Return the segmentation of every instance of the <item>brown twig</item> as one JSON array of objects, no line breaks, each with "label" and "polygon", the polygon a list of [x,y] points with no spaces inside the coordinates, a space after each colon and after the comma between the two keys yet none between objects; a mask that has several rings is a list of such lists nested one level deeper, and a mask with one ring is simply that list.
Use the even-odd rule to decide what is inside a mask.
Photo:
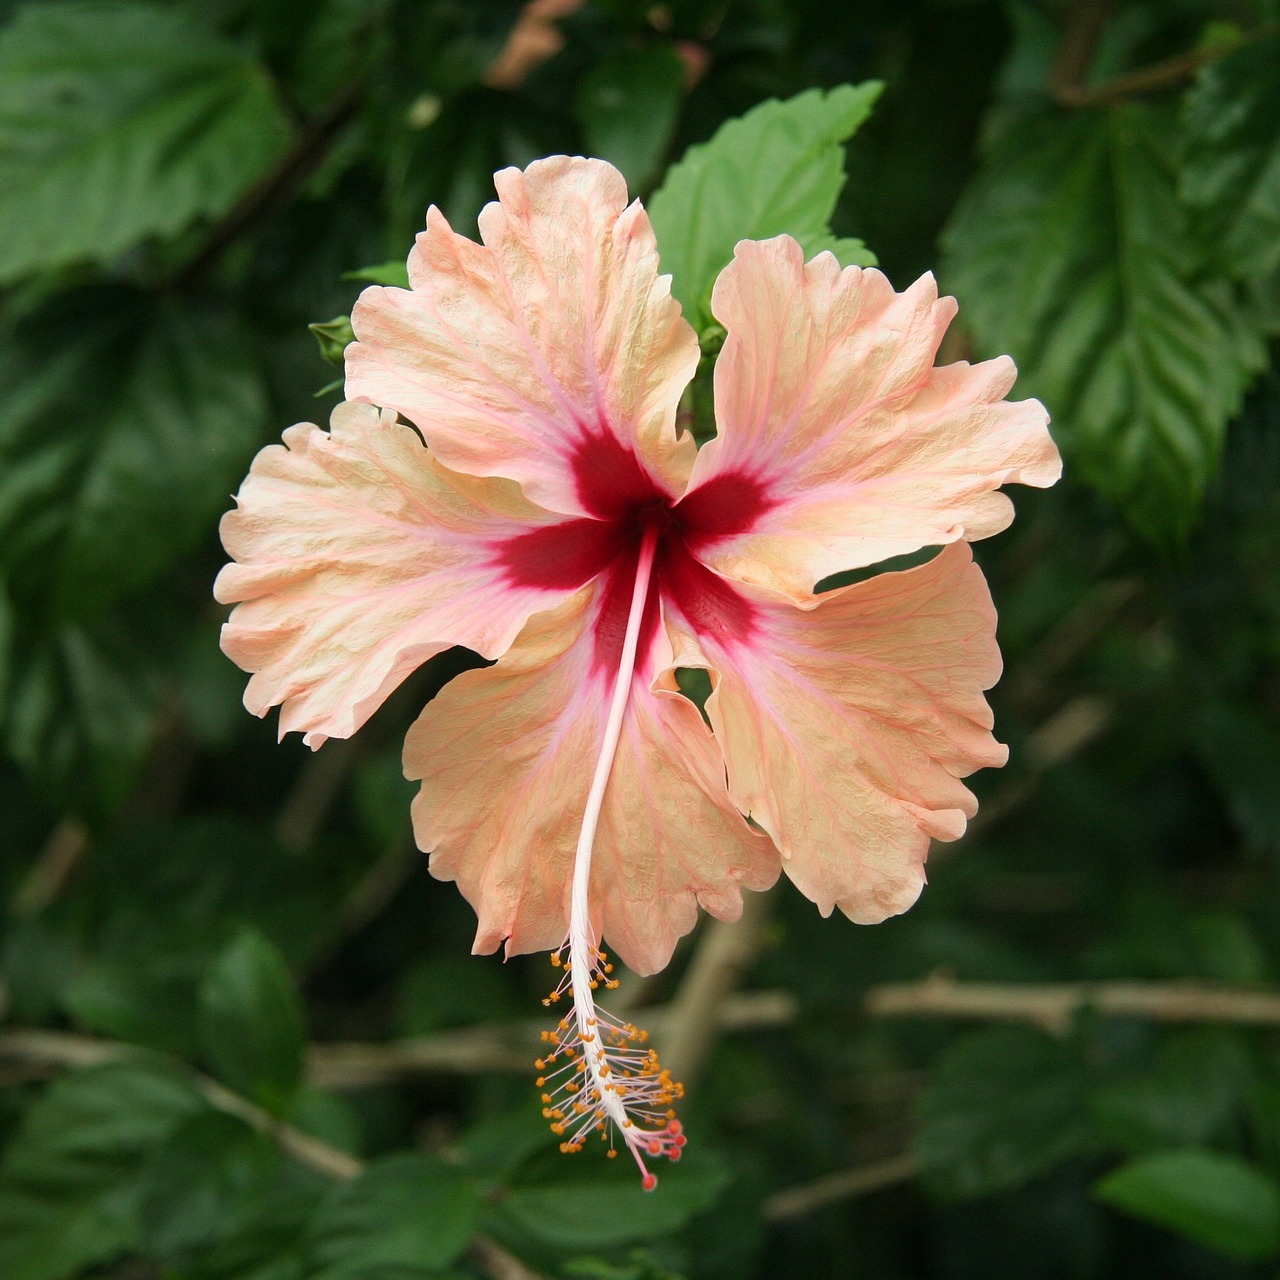
[{"label": "brown twig", "polygon": [[664,1062],[675,1078],[690,1086],[701,1073],[721,1026],[717,1014],[756,958],[769,910],[769,896],[764,893],[743,893],[743,913],[737,922],[707,921],[693,957],[670,1006],[660,1032],[649,1026],[661,1048]]},{"label": "brown twig", "polygon": [[916,1172],[916,1163],[910,1155],[904,1154],[834,1173],[804,1184],[777,1192],[765,1199],[762,1206],[762,1216],[768,1222],[780,1222],[794,1219],[831,1204],[871,1193],[912,1179]]},{"label": "brown twig", "polygon": [[213,227],[200,252],[177,273],[174,285],[184,287],[198,280],[220,256],[274,204],[294,193],[325,159],[334,140],[354,115],[361,96],[361,87],[351,86],[338,95],[331,105],[305,129],[292,148],[286,152],[272,170],[265,174]]},{"label": "brown twig", "polygon": [[[316,1086],[334,1089],[364,1088],[418,1075],[498,1073],[530,1073],[545,1021],[532,1019],[511,1023],[485,1025],[385,1043],[362,1042],[314,1044],[308,1050],[307,1079]],[[131,1047],[67,1031],[16,1029],[0,1033],[0,1060],[40,1064],[53,1068],[86,1066],[117,1058]],[[715,1023],[721,1032],[743,1031],[785,1025],[794,1020],[798,1008],[789,992],[766,991],[737,994],[724,1001],[714,1012]],[[652,1010],[644,1021],[660,1034],[668,1025],[670,1006]]]},{"label": "brown twig", "polygon": [[350,1042],[311,1045],[308,1054],[308,1078],[315,1084],[328,1089],[355,1089],[371,1087],[406,1077],[435,1074],[530,1074],[542,1024],[515,1024],[504,1026],[480,1026],[385,1043]]},{"label": "brown twig", "polygon": [[[269,1135],[288,1153],[304,1164],[330,1177],[349,1178],[360,1172],[360,1161],[281,1121],[255,1104],[209,1077],[193,1071],[191,1077],[198,1091],[216,1109],[241,1120],[256,1130]],[[132,1045],[70,1033],[32,1029],[11,1031],[0,1034],[0,1059],[67,1069],[86,1068],[125,1058],[137,1051]]]},{"label": "brown twig", "polygon": [[129,1053],[133,1047],[126,1044],[102,1040],[74,1033],[36,1029],[19,1029],[0,1033],[0,1061],[40,1064],[53,1068],[83,1068],[114,1060]]},{"label": "brown twig", "polygon": [[474,1264],[494,1280],[544,1280],[543,1276],[529,1267],[492,1237],[480,1233],[473,1237],[469,1252]]},{"label": "brown twig", "polygon": [[1059,105],[1075,109],[1103,106],[1177,87],[1191,81],[1198,70],[1237,48],[1244,41],[1233,41],[1222,45],[1192,50],[1116,76],[1096,85],[1059,85],[1050,94]]},{"label": "brown twig", "polygon": [[1013,984],[962,982],[945,975],[935,975],[921,981],[882,985],[868,991],[864,1005],[867,1015],[875,1017],[937,1017],[1029,1022],[1055,1034],[1066,1034],[1076,1014],[1088,1008],[1105,1017],[1125,1017],[1157,1022],[1191,1022],[1280,1027],[1280,993],[1236,988],[1198,982],[1112,982],[1044,984]]},{"label": "brown twig", "polygon": [[[475,1027],[387,1043],[313,1044],[308,1055],[308,1076],[313,1083],[327,1088],[344,1089],[368,1087],[419,1074],[530,1073],[545,1021],[532,1020]],[[798,1007],[793,996],[783,991],[741,993],[724,999],[712,1012],[712,1019],[720,1033],[775,1027],[793,1022]],[[659,1045],[668,1045],[673,1008],[665,1005],[638,1015]]]},{"label": "brown twig", "polygon": [[1112,0],[1078,0],[1070,8],[1064,30],[1049,71],[1047,86],[1051,97],[1062,102],[1062,96],[1078,92],[1084,84],[1093,65],[1112,7]]},{"label": "brown twig", "polygon": [[1047,82],[1049,96],[1062,107],[1077,109],[1103,106],[1177,87],[1189,82],[1200,69],[1243,46],[1271,36],[1280,31],[1280,23],[1264,22],[1246,35],[1172,56],[1140,68],[1121,73],[1095,85],[1087,83],[1112,5],[1111,0],[1080,0],[1071,9]]},{"label": "brown twig", "polygon": [[1009,680],[1008,696],[1021,705],[1038,704],[1045,693],[1056,686],[1055,677],[1072,663],[1096,640],[1108,632],[1141,590],[1141,582],[1133,577],[1101,581],[1072,606],[1036,644],[1034,661],[1023,663]]},{"label": "brown twig", "polygon": [[255,1130],[273,1139],[280,1148],[299,1163],[334,1180],[346,1180],[359,1176],[364,1166],[359,1159],[278,1119],[247,1099],[208,1077],[196,1075],[196,1085],[202,1095],[215,1109],[242,1121]]},{"label": "brown twig", "polygon": [[408,835],[393,841],[339,904],[325,938],[309,961],[303,981],[325,970],[340,952],[346,943],[375,920],[394,898],[424,857]]},{"label": "brown twig", "polygon": [[180,810],[197,762],[197,751],[175,691],[171,691],[154,722],[148,753],[137,780],[115,822],[121,827],[170,821]]},{"label": "brown twig", "polygon": [[[919,982],[888,984],[873,988],[864,996],[863,1011],[870,1017],[936,1017],[1028,1022],[1055,1034],[1065,1034],[1077,1013],[1088,1008],[1102,1015],[1160,1022],[1195,1022],[1280,1027],[1280,994],[1194,982],[1118,982],[1039,984],[967,983],[937,974]],[[392,1044],[313,1045],[308,1056],[308,1079],[331,1088],[367,1086],[425,1072],[516,1069],[516,1046],[523,1045],[517,1069],[527,1069],[528,1047],[536,1042],[537,1023],[472,1029]],[[763,1216],[770,1222],[786,1221],[838,1201],[870,1193],[910,1179],[916,1170],[909,1156],[901,1155],[851,1168],[774,1194],[763,1203]],[[356,1176],[363,1166],[357,1159],[286,1124],[206,1076],[194,1075],[195,1083],[210,1104],[274,1138],[293,1159],[336,1180]],[[19,1030],[0,1033],[0,1063],[75,1069],[117,1059],[134,1051],[132,1046],[59,1031]],[[711,1011],[720,1030],[775,1026],[792,1021],[797,1013],[795,999],[781,992],[757,992],[728,997]],[[540,1280],[539,1276],[490,1237],[477,1236],[472,1247],[472,1261],[495,1280]],[[654,1011],[647,1020],[660,1027],[669,1019],[685,1018],[694,1006],[692,995],[687,1004]],[[734,973],[728,964],[707,960],[706,971]],[[708,951],[734,952],[722,937]],[[693,988],[711,989],[704,977]],[[747,951],[740,942],[735,953],[740,957]]]},{"label": "brown twig", "polygon": [[29,918],[40,914],[57,896],[80,862],[90,845],[91,834],[87,824],[76,815],[68,815],[59,820],[9,902],[9,913],[16,918]]},{"label": "brown twig", "polygon": [[355,765],[363,754],[363,747],[354,740],[333,739],[326,743],[317,751],[305,758],[278,814],[274,826],[276,842],[289,853],[300,853],[311,846]]},{"label": "brown twig", "polygon": [[[1069,759],[1104,732],[1111,722],[1112,708],[1104,699],[1091,695],[1082,695],[1066,704],[1028,735],[1025,744],[1025,775],[1005,784],[983,803],[977,814],[969,823],[964,836],[966,840],[998,823],[1019,807],[1034,792],[1036,781],[1043,772]],[[941,857],[950,856],[955,846],[941,844],[934,847],[930,856],[935,862]]]},{"label": "brown twig", "polygon": [[[1076,1012],[1088,1007],[1106,1017],[1127,1017],[1159,1022],[1201,1022],[1280,1027],[1280,993],[1194,982],[1120,982],[1033,984],[971,983],[936,974],[923,980],[872,987],[861,1004],[865,1015],[880,1018],[933,1017],[1029,1022],[1059,1033],[1067,1028]],[[311,1045],[307,1058],[309,1083],[332,1089],[364,1088],[418,1075],[527,1072],[543,1023],[530,1020],[465,1029],[387,1043],[335,1043]],[[45,1064],[52,1068],[94,1065],[129,1052],[132,1047],[64,1031],[14,1030],[0,1033],[0,1061]],[[786,992],[762,991],[729,996],[713,1010],[712,1019],[718,1033],[774,1028],[794,1022],[798,1012],[795,998]],[[644,1020],[658,1039],[681,1014],[674,1005],[651,1010]]]}]

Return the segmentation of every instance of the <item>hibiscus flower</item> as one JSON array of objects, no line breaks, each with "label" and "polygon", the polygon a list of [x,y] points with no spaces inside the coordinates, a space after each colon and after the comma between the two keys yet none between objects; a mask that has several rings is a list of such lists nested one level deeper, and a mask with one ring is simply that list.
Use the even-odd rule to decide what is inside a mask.
[{"label": "hibiscus flower", "polygon": [[[1003,483],[1052,484],[1061,468],[1040,404],[1005,400],[1016,375],[1010,359],[933,367],[954,306],[927,276],[899,294],[877,270],[844,269],[826,252],[807,263],[793,238],[741,242],[715,285],[711,307],[728,334],[714,369],[716,437],[699,450],[676,412],[700,359],[699,342],[670,292],[647,215],[609,164],[560,156],[496,174],[497,199],[479,215],[480,244],[455,233],[434,207],[408,261],[411,289],[367,288],[353,312],[345,395],[327,430],[301,423],[259,454],[221,533],[232,560],[216,582],[217,599],[237,605],[223,632],[224,651],[250,673],[245,705],[258,716],[279,705],[281,734],[298,729],[312,746],[354,733],[408,674],[439,651],[463,645],[494,664],[459,675],[425,709],[405,741],[405,774],[422,784],[412,809],[416,838],[437,878],[455,881],[478,915],[475,952],[551,950],[566,972],[559,994],[573,1001],[544,1064],[547,1114],[572,1151],[595,1129],[622,1135],[650,1187],[645,1154],[678,1156],[684,1139],[668,1107],[679,1092],[637,1030],[597,1009],[592,990],[611,981],[602,941],[641,974],[661,969],[699,912],[736,919],[743,889],[766,890],[782,871],[822,910],[871,924],[910,907],[922,888],[929,840],[959,838],[977,803],[960,778],[1005,760],[984,695],[1000,674],[992,601],[966,543],[1001,531],[1013,516]],[[927,547],[943,547],[927,564],[814,594],[823,578]],[[711,690],[702,710],[680,691],[680,670],[705,671]]]}]

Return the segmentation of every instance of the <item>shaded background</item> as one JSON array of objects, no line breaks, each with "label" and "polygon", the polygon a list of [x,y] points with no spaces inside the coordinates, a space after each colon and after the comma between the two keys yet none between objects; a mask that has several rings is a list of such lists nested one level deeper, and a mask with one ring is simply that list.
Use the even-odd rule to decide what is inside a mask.
[{"label": "shaded background", "polygon": [[[727,1280],[731,1277],[1275,1277],[1280,1268],[1280,885],[1280,378],[1271,370],[1280,323],[1280,12],[1274,0],[1042,3],[768,0],[510,4],[492,0],[199,0],[128,3],[0,5],[0,973],[0,1274],[7,1280],[404,1280],[443,1277]],[[241,708],[243,677],[217,651],[217,521],[255,451],[295,420],[325,420],[336,375],[306,325],[329,321],[330,354],[360,284],[344,274],[403,257],[430,201],[468,232],[499,167],[562,151],[604,155],[647,197],[685,148],[765,99],[878,78],[887,88],[851,144],[833,231],[865,240],[899,289],[930,267],[963,306],[945,358],[1010,351],[1051,412],[1069,470],[1056,490],[1018,493],[1015,528],[975,548],[999,604],[1006,676],[992,697],[1011,765],[976,780],[984,807],[963,842],[935,849],[929,890],[909,915],[871,930],[819,916],[783,883],[735,930],[703,928],[662,976],[620,992],[690,1081],[688,1156],[645,1198],[621,1161],[554,1155],[529,1078],[547,959],[470,958],[471,912],[412,847],[398,748],[410,719],[468,656],[442,655],[395,696],[358,738],[311,754]]]}]

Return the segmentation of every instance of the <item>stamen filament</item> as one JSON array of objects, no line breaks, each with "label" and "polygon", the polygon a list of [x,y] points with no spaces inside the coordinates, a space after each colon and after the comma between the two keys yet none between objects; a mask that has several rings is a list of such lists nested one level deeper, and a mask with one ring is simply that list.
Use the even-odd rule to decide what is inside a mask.
[{"label": "stamen filament", "polygon": [[657,527],[651,523],[645,529],[640,549],[623,647],[604,736],[588,796],[575,855],[570,917],[571,961],[575,988],[589,992],[589,962],[585,940],[589,931],[588,892],[593,845],[609,777],[620,737],[632,683],[640,630],[650,582],[658,535]]},{"label": "stamen filament", "polygon": [[[621,1023],[596,1006],[592,992],[598,985],[617,986],[607,975],[612,971],[591,928],[589,905],[589,886],[594,841],[632,687],[640,634],[658,540],[658,527],[650,523],[643,532],[620,661],[605,729],[585,808],[575,854],[565,972],[558,987],[544,1003],[552,1004],[567,992],[573,997],[573,1013],[562,1019],[555,1032],[545,1032],[543,1038],[554,1046],[552,1054],[537,1063],[540,1072],[564,1058],[566,1063],[539,1077],[538,1087],[555,1086],[543,1096],[545,1116],[552,1121],[553,1131],[566,1137],[560,1149],[577,1152],[593,1130],[608,1140],[615,1130],[621,1133],[641,1172],[643,1188],[651,1191],[658,1180],[645,1166],[644,1155],[678,1159],[686,1140],[669,1104],[684,1092],[660,1066],[653,1050],[633,1047],[645,1043],[648,1035],[629,1023]],[[555,955],[552,965],[561,966],[561,954]]]}]

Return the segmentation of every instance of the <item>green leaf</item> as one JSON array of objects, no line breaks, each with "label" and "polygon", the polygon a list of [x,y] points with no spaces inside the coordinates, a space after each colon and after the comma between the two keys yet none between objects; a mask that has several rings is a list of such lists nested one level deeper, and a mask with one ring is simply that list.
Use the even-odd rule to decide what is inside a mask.
[{"label": "green leaf", "polygon": [[62,620],[80,619],[148,583],[209,533],[256,446],[266,413],[264,388],[237,324],[225,313],[169,301],[156,302],[124,290],[102,289],[73,293],[18,325],[10,341],[0,346],[0,562],[10,564],[14,591],[44,602]]},{"label": "green leaf", "polygon": [[[314,947],[329,936],[328,920],[346,883],[333,884],[320,875],[300,877],[266,829],[246,820],[205,816],[170,824],[129,830],[101,840],[77,884],[97,923],[92,935],[95,954],[123,968],[143,963],[148,953],[175,956],[185,951],[202,982],[227,943],[246,921],[266,932],[294,965],[303,964]],[[187,995],[189,1005],[197,1004],[198,984],[193,984]]]},{"label": "green leaf", "polygon": [[1032,1029],[1011,1027],[973,1033],[956,1042],[938,1061],[922,1098],[913,1150],[926,1182],[939,1194],[953,1199],[980,1196],[1030,1180],[1089,1148],[1092,1136],[1085,1105],[1090,1083],[1087,1071],[1071,1047]]},{"label": "green leaf", "polygon": [[308,329],[315,337],[319,346],[321,357],[328,363],[338,366],[343,366],[346,347],[355,339],[349,315],[340,315],[327,322],[320,322],[309,324]]},{"label": "green leaf", "polygon": [[307,1250],[308,1280],[371,1280],[393,1272],[408,1279],[447,1267],[463,1253],[477,1228],[482,1202],[476,1185],[468,1176],[428,1155],[396,1155],[371,1163],[358,1178],[333,1190],[316,1214]]},{"label": "green leaf", "polygon": [[176,1265],[203,1254],[235,1234],[255,1217],[262,1200],[269,1194],[281,1163],[280,1150],[273,1139],[224,1114],[211,1110],[197,1114],[178,1127],[157,1155],[142,1181],[140,1209],[146,1252]]},{"label": "green leaf", "polygon": [[[811,253],[830,244],[829,221],[844,182],[843,146],[869,114],[883,86],[875,81],[828,91],[811,90],[785,101],[770,100],[722,126],[708,143],[691,147],[670,171],[648,205],[658,242],[663,271],[672,273],[672,292],[699,333],[711,322],[709,300],[715,278],[732,257],[737,241],[791,234]],[[866,264],[875,258],[855,248],[860,242],[842,241],[842,253]]]},{"label": "green leaf", "polygon": [[302,1251],[305,1234],[323,1194],[322,1189],[307,1185],[278,1185],[260,1198],[257,1211],[248,1221],[240,1222],[220,1241],[200,1251],[198,1257],[187,1260],[174,1280],[304,1280],[306,1269]]},{"label": "green leaf", "polygon": [[136,1246],[140,1236],[141,1173],[177,1128],[207,1107],[181,1072],[140,1056],[135,1059],[80,1071],[54,1082],[28,1111],[10,1144],[0,1179],[0,1274],[7,1280],[60,1280]]},{"label": "green leaf", "polygon": [[489,958],[470,955],[452,955],[433,958],[405,967],[397,994],[397,1032],[406,1036],[426,1035],[440,1030],[519,1015],[519,1004],[512,999],[511,989],[499,965],[492,963]]},{"label": "green leaf", "polygon": [[1054,416],[1057,432],[1074,470],[1116,503],[1137,529],[1153,541],[1179,543],[1192,525],[1206,484],[1218,465],[1226,424],[1240,406],[1244,389],[1266,358],[1261,338],[1240,313],[1238,300],[1227,282],[1191,278],[1198,255],[1176,187],[1170,148],[1177,120],[1163,107],[1132,105],[1085,113],[1036,112],[998,133],[979,172],[944,233],[944,281],[959,295],[963,315],[983,355],[1012,353],[1022,372],[1018,390],[1040,397]]},{"label": "green leaf", "polygon": [[645,1250],[635,1249],[630,1252],[627,1262],[618,1264],[595,1258],[575,1259],[565,1264],[562,1269],[565,1275],[575,1277],[575,1280],[684,1280],[681,1276],[668,1270],[660,1264]]},{"label": "green leaf", "polygon": [[0,979],[9,998],[8,1017],[18,1023],[39,1024],[47,1021],[56,1015],[63,990],[74,978],[81,962],[79,941],[64,922],[54,922],[48,915],[20,916],[15,912],[6,925],[0,949]]},{"label": "green leaf", "polygon": [[633,194],[641,190],[653,178],[670,143],[679,114],[683,92],[683,65],[668,44],[651,44],[638,49],[623,51],[597,62],[583,82],[578,95],[577,110],[588,152],[615,165],[623,174]]},{"label": "green leaf", "polygon": [[201,1028],[205,1054],[217,1076],[228,1086],[278,1113],[286,1109],[301,1084],[305,1043],[304,1015],[290,972],[276,947],[253,928],[245,928],[226,946],[214,964],[201,990]]},{"label": "green leaf", "polygon": [[876,260],[863,241],[854,237],[837,237],[833,235],[825,235],[803,240],[806,252],[810,257],[824,251],[831,252],[843,266],[861,266],[874,265]]},{"label": "green leaf", "polygon": [[1203,212],[1203,237],[1213,262],[1231,276],[1265,275],[1280,269],[1280,75],[1280,34],[1244,46],[1203,68],[1185,102],[1186,149],[1181,172],[1182,197]]},{"label": "green leaf", "polygon": [[1127,1163],[1098,1181],[1094,1191],[1101,1200],[1132,1215],[1160,1225],[1241,1260],[1262,1260],[1280,1252],[1280,1187],[1274,1179],[1237,1158],[1204,1149],[1188,1148],[1144,1156]]},{"label": "green leaf", "polygon": [[135,601],[129,611],[119,610],[50,631],[35,625],[23,627],[8,676],[3,716],[4,745],[8,753],[51,800],[90,816],[108,813],[123,801],[136,779],[150,745],[164,690],[172,618],[148,601]]},{"label": "green leaf", "polygon": [[[207,818],[132,830],[99,840],[75,883],[80,925],[75,939],[52,934],[52,923],[33,939],[30,930],[10,929],[5,957],[16,996],[37,1008],[24,1017],[40,1017],[38,1000],[54,1000],[80,1024],[96,1032],[193,1059],[200,1055],[202,1043],[201,989],[225,947],[247,921],[267,930],[295,963],[303,963],[316,943],[327,936],[333,908],[347,880],[301,877],[265,830],[243,822]],[[293,1123],[309,1127],[297,1108],[288,1114]],[[309,1115],[315,1111],[301,1095],[294,1103]]]},{"label": "green leaf", "polygon": [[1155,1063],[1138,1078],[1110,1083],[1090,1097],[1090,1110],[1104,1139],[1126,1150],[1137,1153],[1174,1146],[1195,1145],[1212,1142],[1227,1131],[1249,1081],[1248,1059],[1237,1035],[1217,1028],[1203,1028],[1172,1034],[1161,1044]]},{"label": "green leaf", "polygon": [[354,773],[352,791],[352,801],[361,832],[373,848],[385,848],[395,841],[405,839],[409,828],[409,809],[415,794],[415,785],[405,780],[400,748],[397,744],[361,760]]},{"label": "green leaf", "polygon": [[341,1095],[313,1087],[303,1087],[295,1096],[287,1118],[294,1127],[339,1150],[354,1154],[360,1150],[361,1142],[360,1122],[348,1101]]},{"label": "green leaf", "polygon": [[547,1121],[541,1114],[541,1107],[532,1096],[526,1100],[525,1105],[482,1118],[462,1137],[460,1145],[472,1170],[482,1179],[507,1180],[535,1153],[558,1152],[559,1139],[551,1134]]},{"label": "green leaf", "polygon": [[196,1017],[192,996],[204,974],[194,968],[202,956],[171,946],[163,935],[153,938],[141,953],[111,955],[86,959],[76,977],[62,994],[62,1006],[81,1026],[90,1031],[134,1044],[178,1055],[190,1053],[198,1040]]},{"label": "green leaf", "polygon": [[196,219],[222,214],[280,154],[289,132],[265,72],[222,39],[188,21],[173,9],[126,3],[30,4],[0,35],[0,282],[78,261],[108,262],[150,236],[171,237]]},{"label": "green leaf", "polygon": [[590,1147],[586,1153],[568,1159],[557,1151],[545,1151],[525,1162],[507,1185],[506,1192],[494,1212],[496,1220],[507,1230],[514,1230],[550,1248],[576,1251],[608,1247],[674,1232],[714,1204],[729,1181],[729,1172],[718,1158],[688,1147],[681,1162],[656,1169],[660,1183],[654,1192],[643,1192],[635,1165],[621,1149],[616,1160],[604,1162],[602,1152]]},{"label": "green leaf", "polygon": [[343,273],[343,279],[401,288],[409,288],[407,262],[401,258]]}]

